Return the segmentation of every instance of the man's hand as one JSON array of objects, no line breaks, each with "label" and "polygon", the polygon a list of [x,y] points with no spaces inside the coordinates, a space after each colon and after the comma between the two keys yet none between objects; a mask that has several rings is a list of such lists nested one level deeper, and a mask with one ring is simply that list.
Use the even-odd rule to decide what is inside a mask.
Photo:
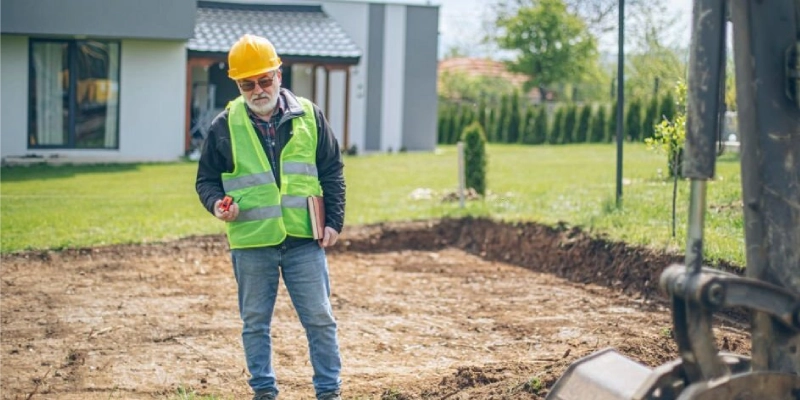
[{"label": "man's hand", "polygon": [[222,199],[215,201],[214,208],[214,215],[219,219],[225,222],[229,222],[233,221],[238,217],[239,211],[239,207],[237,203],[233,202],[227,211],[223,211],[220,206]]},{"label": "man's hand", "polygon": [[331,247],[337,242],[339,234],[336,230],[330,227],[326,226],[324,230],[324,235],[320,242],[320,246],[323,248]]}]

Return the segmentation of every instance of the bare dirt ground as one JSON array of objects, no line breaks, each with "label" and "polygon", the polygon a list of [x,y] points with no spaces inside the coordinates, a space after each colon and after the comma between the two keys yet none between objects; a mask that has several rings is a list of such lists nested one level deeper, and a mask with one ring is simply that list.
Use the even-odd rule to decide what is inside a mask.
[{"label": "bare dirt ground", "polygon": [[[339,323],[345,399],[541,399],[570,363],[601,348],[613,347],[630,357],[652,367],[677,357],[670,334],[670,315],[655,287],[661,269],[680,258],[592,238],[576,229],[528,224],[513,225],[467,219],[348,228],[336,248],[329,252],[334,308]],[[218,235],[157,244],[15,254],[2,257],[1,307],[2,327],[1,379],[2,399],[177,399],[179,388],[227,399],[246,399],[250,394],[242,351],[235,289],[225,238]],[[274,317],[273,346],[282,399],[313,399],[305,337],[286,293],[282,288]],[[742,354],[749,354],[749,335],[740,324],[717,325],[719,347]]]}]

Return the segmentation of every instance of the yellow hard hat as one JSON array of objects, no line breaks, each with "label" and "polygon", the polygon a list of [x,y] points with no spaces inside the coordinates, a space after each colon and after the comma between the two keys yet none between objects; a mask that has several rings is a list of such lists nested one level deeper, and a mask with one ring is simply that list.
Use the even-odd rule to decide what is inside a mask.
[{"label": "yellow hard hat", "polygon": [[281,61],[274,47],[270,41],[262,37],[248,34],[244,34],[231,48],[228,55],[228,75],[232,80],[237,80],[262,74],[269,71],[275,70],[281,66]]}]

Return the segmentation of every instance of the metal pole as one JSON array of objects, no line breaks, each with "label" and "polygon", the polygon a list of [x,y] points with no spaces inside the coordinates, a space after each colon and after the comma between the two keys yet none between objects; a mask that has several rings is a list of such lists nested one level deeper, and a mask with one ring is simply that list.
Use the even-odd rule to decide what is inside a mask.
[{"label": "metal pole", "polygon": [[623,158],[623,121],[624,99],[624,8],[625,0],[619,0],[618,15],[618,51],[617,84],[616,136],[617,152],[616,177],[616,204],[618,208],[621,205],[622,195],[622,180]]}]

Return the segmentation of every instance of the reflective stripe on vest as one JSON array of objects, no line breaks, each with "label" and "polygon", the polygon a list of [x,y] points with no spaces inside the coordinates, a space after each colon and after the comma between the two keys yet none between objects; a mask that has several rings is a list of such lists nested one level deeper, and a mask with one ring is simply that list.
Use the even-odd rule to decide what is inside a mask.
[{"label": "reflective stripe on vest", "polygon": [[281,188],[278,187],[266,155],[247,112],[244,99],[240,96],[228,104],[228,117],[234,168],[233,173],[222,173],[222,181],[226,194],[232,196],[239,205],[240,212],[236,220],[226,224],[230,249],[268,246],[280,244],[288,235],[296,237],[312,237],[307,197],[321,195],[316,165],[317,129],[312,103],[304,98],[297,97],[304,110],[304,115],[292,119],[292,132],[280,155],[281,169]]}]

